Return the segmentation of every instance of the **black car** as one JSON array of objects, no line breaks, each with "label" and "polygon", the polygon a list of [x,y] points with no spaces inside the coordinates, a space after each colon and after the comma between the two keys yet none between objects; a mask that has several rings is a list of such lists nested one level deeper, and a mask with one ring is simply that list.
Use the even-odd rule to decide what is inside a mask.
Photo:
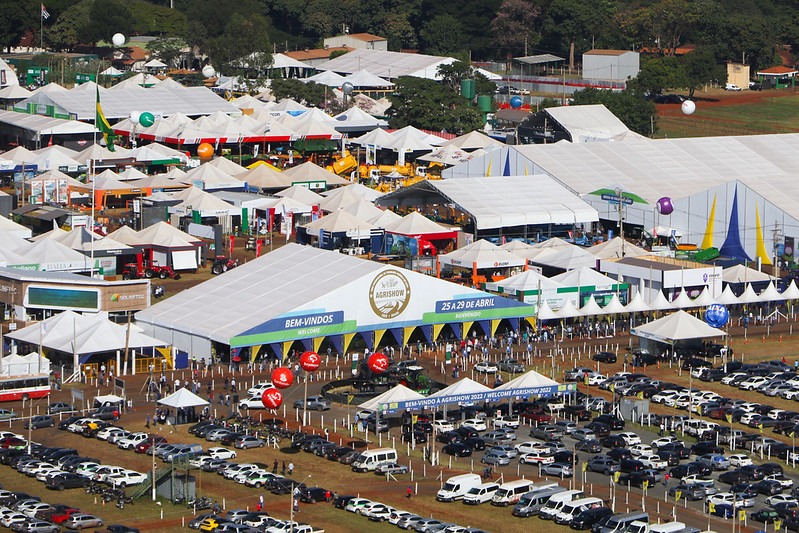
[{"label": "black car", "polygon": [[472,427],[466,426],[462,426],[454,430],[464,439],[475,437],[479,437],[480,433]]},{"label": "black car", "polygon": [[709,454],[724,454],[724,448],[720,446],[716,445],[715,441],[701,441],[694,444],[691,448],[691,453],[698,456]]},{"label": "black car", "polygon": [[595,507],[597,508],[588,509],[575,516],[570,524],[570,528],[577,530],[586,530],[591,528],[596,523],[602,519],[613,515],[613,511],[607,507]]},{"label": "black car", "polygon": [[693,368],[704,367],[712,367],[712,362],[707,360],[694,357],[683,359],[682,368],[684,370],[689,370]]},{"label": "black car", "polygon": [[695,474],[706,475],[711,472],[711,468],[703,463],[693,462],[675,466],[669,470],[669,474],[672,478],[681,479],[689,475]]},{"label": "black car", "polygon": [[472,455],[472,449],[464,443],[460,442],[454,442],[443,447],[443,452],[449,455],[460,457],[466,457]]},{"label": "black car", "polygon": [[655,454],[661,459],[667,461],[667,466],[671,467],[679,465],[680,461],[680,457],[677,453],[668,451],[662,451],[658,450]]},{"label": "black car", "polygon": [[586,425],[585,428],[593,431],[597,438],[600,438],[610,436],[611,428],[607,423],[599,422],[595,420]]},{"label": "black car", "polygon": [[575,446],[575,451],[582,451],[590,453],[597,453],[601,452],[602,446],[598,440],[592,439],[587,439],[578,442]]},{"label": "black car", "polygon": [[462,440],[462,436],[458,432],[454,431],[449,431],[438,434],[435,441],[447,444],[452,444],[458,442]]},{"label": "black car", "polygon": [[611,514],[601,518],[594,523],[591,527],[592,533],[600,533],[602,529],[606,526],[613,514]]},{"label": "black car", "polygon": [[642,488],[645,482],[647,482],[649,487],[653,487],[657,480],[651,473],[639,471],[636,472],[624,473],[619,476],[618,483],[621,485],[629,485],[629,486]]},{"label": "black car", "polygon": [[630,459],[625,459],[620,461],[620,471],[624,473],[632,473],[639,472],[647,468],[641,461]]},{"label": "black car", "polygon": [[784,489],[778,481],[774,480],[764,480],[757,481],[757,483],[753,484],[753,488],[760,494],[770,496],[782,493]]},{"label": "black car", "polygon": [[763,463],[760,467],[764,472],[765,476],[777,474],[778,475],[783,475],[784,471],[782,466],[776,463]]},{"label": "black car", "polygon": [[416,429],[411,432],[410,430],[410,426],[407,426],[407,431],[403,431],[402,436],[403,442],[407,442],[424,443],[428,442],[428,434],[421,430]]},{"label": "black car", "polygon": [[45,485],[48,489],[61,490],[75,488],[83,488],[89,483],[89,479],[82,475],[70,472],[66,472],[52,477],[46,478]]},{"label": "black car", "polygon": [[606,455],[611,458],[617,461],[628,460],[632,459],[632,454],[629,449],[623,448],[616,448],[609,451]]},{"label": "black car", "polygon": [[299,491],[299,498],[301,502],[308,503],[324,502],[327,498],[327,493],[331,491],[320,487],[311,487],[309,488],[304,488]]},{"label": "black car", "polygon": [[139,529],[123,525],[117,524],[113,524],[106,527],[106,531],[109,533],[139,533]]},{"label": "black car", "polygon": [[611,435],[601,438],[599,441],[602,446],[610,449],[623,448],[626,446],[626,440],[622,437],[618,435]]},{"label": "black car", "polygon": [[691,454],[691,450],[683,445],[682,443],[674,442],[658,447],[658,452],[664,451],[665,452],[672,452],[676,454],[681,460],[689,458]]},{"label": "black car", "polygon": [[623,430],[625,426],[625,421],[622,419],[613,415],[608,414],[604,414],[598,416],[594,418],[593,422],[600,422],[608,425],[613,430]]},{"label": "black car", "polygon": [[66,430],[68,426],[69,426],[84,417],[81,416],[71,416],[64,419],[59,422],[57,426],[58,430]]},{"label": "black car", "polygon": [[742,469],[737,469],[735,470],[727,471],[720,474],[718,480],[722,483],[733,485],[740,483],[754,481],[751,473],[742,471]]},{"label": "black car", "polygon": [[482,438],[478,437],[469,437],[463,441],[463,445],[464,444],[469,447],[474,451],[484,450],[486,446],[485,442]]},{"label": "black car", "polygon": [[348,502],[356,496],[346,495],[342,495],[334,497],[333,504],[336,508],[343,509],[347,506]]},{"label": "black car", "polygon": [[592,359],[599,362],[606,363],[617,363],[617,357],[614,353],[610,352],[603,351],[597,353],[593,355]]},{"label": "black car", "polygon": [[764,478],[767,474],[767,469],[760,465],[748,465],[738,469],[742,472],[750,476],[752,481],[758,481]]},{"label": "black car", "polygon": [[772,523],[779,518],[778,513],[773,509],[765,508],[750,514],[750,519],[755,520],[753,521],[761,522],[765,524]]},{"label": "black car", "polygon": [[354,451],[352,448],[345,446],[341,446],[334,448],[328,452],[327,456],[326,456],[329,460],[336,461],[342,456],[347,453]]}]

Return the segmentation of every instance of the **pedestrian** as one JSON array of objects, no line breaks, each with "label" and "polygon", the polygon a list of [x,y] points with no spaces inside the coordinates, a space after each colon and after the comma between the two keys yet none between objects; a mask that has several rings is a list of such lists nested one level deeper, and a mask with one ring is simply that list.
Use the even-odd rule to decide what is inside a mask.
[{"label": "pedestrian", "polygon": [[150,427],[150,416],[149,413],[146,417],[146,422],[145,427],[149,429]]},{"label": "pedestrian", "polygon": [[282,463],[282,470],[281,475],[285,476],[286,472],[286,463],[284,460]]},{"label": "pedestrian", "polygon": [[299,513],[299,501],[297,497],[294,497],[293,502],[293,512],[295,513]]},{"label": "pedestrian", "polygon": [[257,503],[255,507],[256,511],[256,512],[260,512],[262,509],[262,505],[259,501],[259,503]]},{"label": "pedestrian", "polygon": [[279,466],[278,461],[279,460],[275,459],[273,465],[272,473],[275,474],[277,474],[278,468]]},{"label": "pedestrian", "polygon": [[666,487],[668,486],[668,482],[670,478],[670,474],[668,473],[666,473],[663,478],[663,483],[664,487]]},{"label": "pedestrian", "polygon": [[294,470],[294,466],[293,462],[289,462],[288,467],[288,475],[291,476],[293,475]]},{"label": "pedestrian", "polygon": [[329,490],[327,490],[325,494],[325,500],[326,502],[330,502],[332,498],[331,491]]},{"label": "pedestrian", "polygon": [[411,498],[413,493],[413,489],[412,486],[408,486],[406,490],[406,498],[410,499]]}]

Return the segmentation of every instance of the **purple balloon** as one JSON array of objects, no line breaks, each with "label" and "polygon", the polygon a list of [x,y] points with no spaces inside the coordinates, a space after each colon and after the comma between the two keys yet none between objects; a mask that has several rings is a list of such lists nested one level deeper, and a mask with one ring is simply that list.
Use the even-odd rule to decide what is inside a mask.
[{"label": "purple balloon", "polygon": [[662,197],[657,201],[656,206],[658,213],[665,215],[670,215],[674,210],[674,206],[673,206],[671,198],[667,197]]}]

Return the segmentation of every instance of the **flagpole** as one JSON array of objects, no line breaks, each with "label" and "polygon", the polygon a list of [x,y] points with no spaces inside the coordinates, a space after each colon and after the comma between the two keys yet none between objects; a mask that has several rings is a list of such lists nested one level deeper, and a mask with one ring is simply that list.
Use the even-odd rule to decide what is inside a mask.
[{"label": "flagpole", "polygon": [[43,4],[41,4],[40,15],[40,47],[41,53],[44,53],[43,42],[43,28],[44,12],[44,8]]}]

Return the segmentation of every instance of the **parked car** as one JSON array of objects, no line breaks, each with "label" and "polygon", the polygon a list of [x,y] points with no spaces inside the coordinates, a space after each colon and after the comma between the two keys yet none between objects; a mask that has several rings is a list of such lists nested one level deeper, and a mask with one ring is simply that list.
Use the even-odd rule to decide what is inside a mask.
[{"label": "parked car", "polygon": [[33,417],[29,420],[25,422],[24,427],[26,429],[35,429],[46,428],[55,426],[55,422],[52,416],[46,415],[38,415]]},{"label": "parked car", "polygon": [[[330,409],[332,405],[331,401],[321,396],[311,396],[307,398],[306,407],[309,410],[314,410],[321,411]],[[298,400],[294,402],[294,409],[303,409],[303,400]]]},{"label": "parked car", "polygon": [[71,516],[63,524],[65,528],[76,530],[87,528],[93,528],[102,527],[104,523],[103,520],[93,515],[84,513],[79,513]]},{"label": "parked car", "polygon": [[610,352],[603,351],[597,353],[593,355],[592,359],[599,362],[612,364],[617,362],[617,357],[614,353]]}]

